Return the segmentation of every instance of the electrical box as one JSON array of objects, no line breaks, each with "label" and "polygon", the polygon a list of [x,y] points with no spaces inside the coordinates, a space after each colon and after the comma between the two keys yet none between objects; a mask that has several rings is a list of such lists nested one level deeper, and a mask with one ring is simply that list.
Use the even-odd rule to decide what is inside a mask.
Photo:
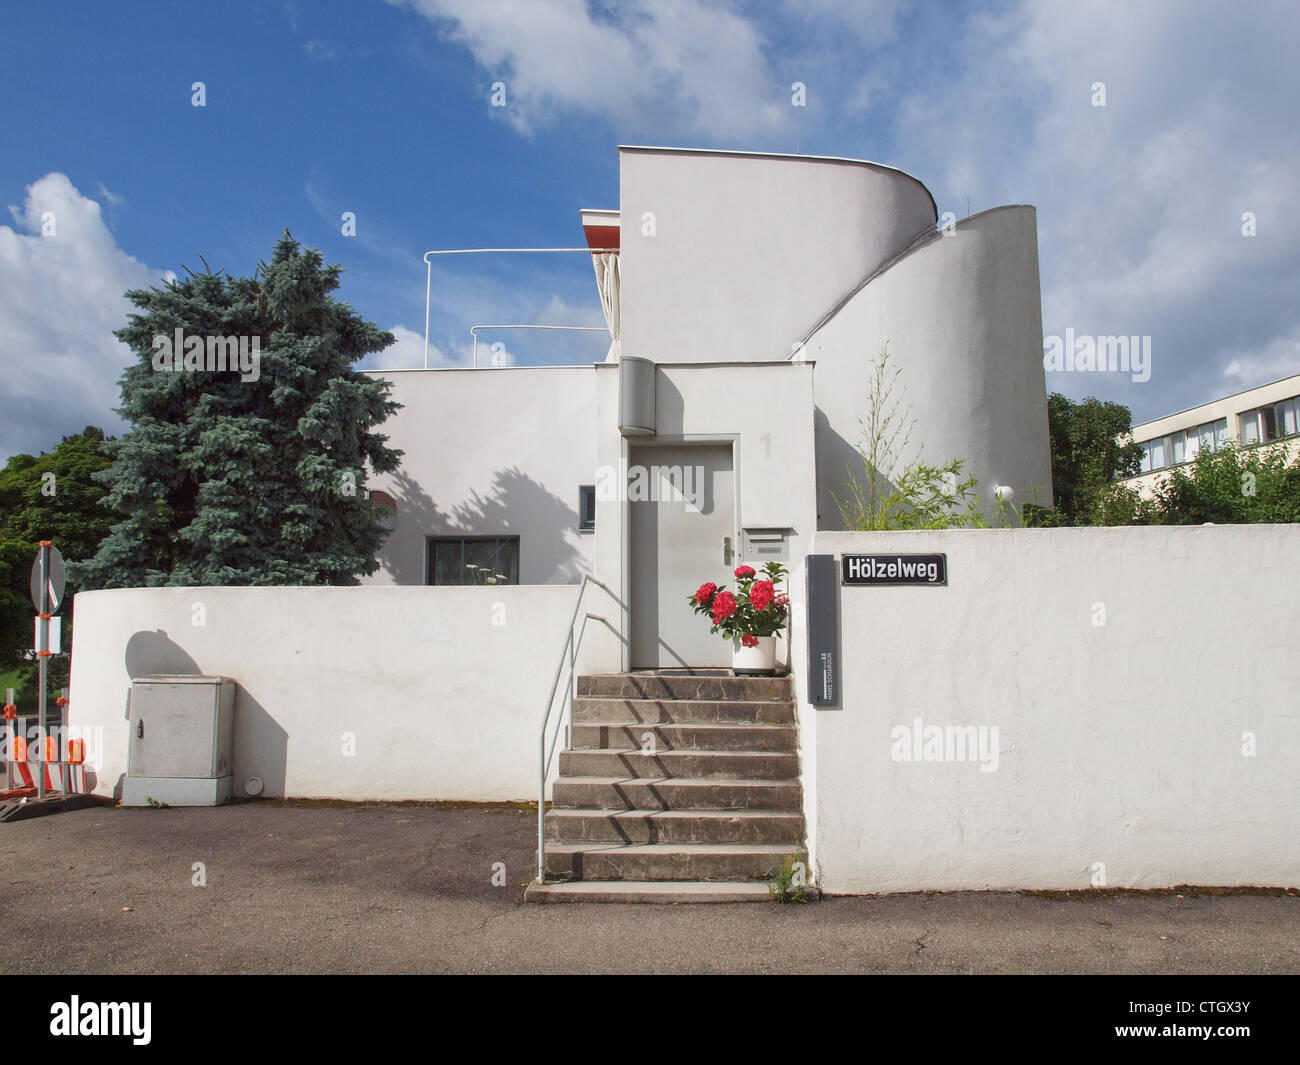
[{"label": "electrical box", "polygon": [[236,683],[228,677],[185,675],[154,675],[134,679],[131,690],[128,771],[123,787],[122,806],[142,806],[160,804],[179,806],[219,805],[231,796],[235,694]]}]

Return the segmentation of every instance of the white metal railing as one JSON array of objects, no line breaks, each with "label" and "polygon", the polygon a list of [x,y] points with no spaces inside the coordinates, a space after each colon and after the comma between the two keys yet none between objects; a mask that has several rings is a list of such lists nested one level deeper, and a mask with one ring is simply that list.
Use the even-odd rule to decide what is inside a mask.
[{"label": "white metal railing", "polygon": [[427,251],[423,257],[427,267],[426,288],[426,304],[424,350],[424,368],[428,370],[428,351],[431,296],[432,267],[431,256],[471,254],[570,253],[585,253],[591,255],[619,252],[619,248],[478,248],[474,249],[444,249]]},{"label": "white metal railing", "polygon": [[497,325],[482,324],[471,327],[470,331],[473,341],[473,367],[478,369],[478,340],[477,331],[481,329],[565,330],[570,331],[590,331],[608,333],[608,327],[586,326],[552,325],[522,324],[503,324]]},{"label": "white metal railing", "polygon": [[[545,884],[545,801],[546,781],[559,741],[562,725],[567,725],[564,731],[567,738],[571,736],[573,707],[576,684],[577,653],[588,619],[601,622],[613,631],[618,638],[623,641],[622,619],[617,629],[604,616],[586,612],[576,638],[574,630],[588,582],[604,590],[619,607],[626,611],[626,606],[605,583],[587,573],[581,583],[567,635],[554,676],[540,730],[539,748],[537,883]],[[565,687],[565,694],[553,733],[548,744],[548,730],[555,704],[559,682],[567,659],[570,672]]]}]

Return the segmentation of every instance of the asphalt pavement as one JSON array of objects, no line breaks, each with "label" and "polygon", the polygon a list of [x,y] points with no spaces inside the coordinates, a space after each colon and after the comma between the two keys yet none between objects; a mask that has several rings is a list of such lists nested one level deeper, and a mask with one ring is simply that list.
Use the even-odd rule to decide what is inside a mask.
[{"label": "asphalt pavement", "polygon": [[983,892],[828,898],[804,905],[750,904],[679,906],[525,904],[522,889],[532,874],[537,814],[527,806],[251,802],[207,809],[129,809],[99,807],[0,825],[0,966],[5,974],[272,973],[1300,973],[1300,894],[1083,893],[1068,896]]}]

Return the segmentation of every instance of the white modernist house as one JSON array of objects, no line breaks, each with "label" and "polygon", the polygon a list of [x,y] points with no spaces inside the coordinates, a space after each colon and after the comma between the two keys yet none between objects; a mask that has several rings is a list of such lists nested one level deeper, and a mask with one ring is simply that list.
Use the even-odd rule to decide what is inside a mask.
[{"label": "white modernist house", "polygon": [[912,415],[911,448],[935,463],[961,457],[987,500],[1004,485],[1021,501],[1051,504],[1035,212],[1031,206],[998,207],[938,229],[935,199],[920,181],[895,169],[860,160],[738,152],[622,147],[619,209],[581,212],[611,339],[607,357],[596,365],[383,371],[404,409],[384,427],[405,454],[400,473],[373,482],[396,503],[396,519],[373,584],[469,584],[487,569],[511,585],[574,584],[591,572],[607,583],[626,610],[622,668],[710,667],[730,664],[730,649],[688,608],[687,595],[706,580],[722,581],[737,564],[802,559],[815,531],[845,528],[839,508],[850,463],[857,463],[872,362],[886,345]]},{"label": "white modernist house", "polygon": [[[860,437],[872,362],[887,343],[928,461],[964,458],[987,500],[1003,485],[1021,502],[1051,503],[1034,209],[1008,206],[939,227],[932,197],[917,180],[884,166],[854,160],[624,147],[619,209],[583,213],[586,243],[611,334],[607,358],[593,365],[385,371],[404,409],[384,427],[405,454],[401,471],[375,484],[397,507],[379,571],[366,587],[135,588],[77,594],[70,711],[97,794],[122,797],[131,778],[190,778],[194,769],[153,761],[177,723],[145,711],[133,688],[185,674],[232,678],[236,687],[226,782],[232,795],[370,800],[539,800],[538,898],[767,898],[764,881],[786,862],[806,861],[808,877],[828,893],[964,889],[1296,885],[1300,871],[1294,576],[1300,566],[1298,525],[850,532],[836,506]],[[775,557],[790,561],[791,627],[782,677],[728,676],[732,651],[687,604],[697,586]],[[1291,434],[1291,385],[1225,402],[1236,433]],[[904,554],[945,559],[944,583],[866,585],[850,571]],[[1189,625],[1220,602],[1246,602],[1265,625]],[[1152,438],[1224,418],[1210,409]]]}]

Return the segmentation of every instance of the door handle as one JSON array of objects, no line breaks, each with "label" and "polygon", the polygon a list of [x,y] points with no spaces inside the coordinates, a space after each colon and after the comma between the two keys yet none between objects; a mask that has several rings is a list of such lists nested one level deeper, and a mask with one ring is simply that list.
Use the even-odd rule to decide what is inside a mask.
[{"label": "door handle", "polygon": [[725,535],[722,539],[722,543],[723,565],[730,566],[732,558],[731,537]]},{"label": "door handle", "polygon": [[137,737],[142,739],[144,734],[144,730],[143,719],[139,719],[137,725]]}]

